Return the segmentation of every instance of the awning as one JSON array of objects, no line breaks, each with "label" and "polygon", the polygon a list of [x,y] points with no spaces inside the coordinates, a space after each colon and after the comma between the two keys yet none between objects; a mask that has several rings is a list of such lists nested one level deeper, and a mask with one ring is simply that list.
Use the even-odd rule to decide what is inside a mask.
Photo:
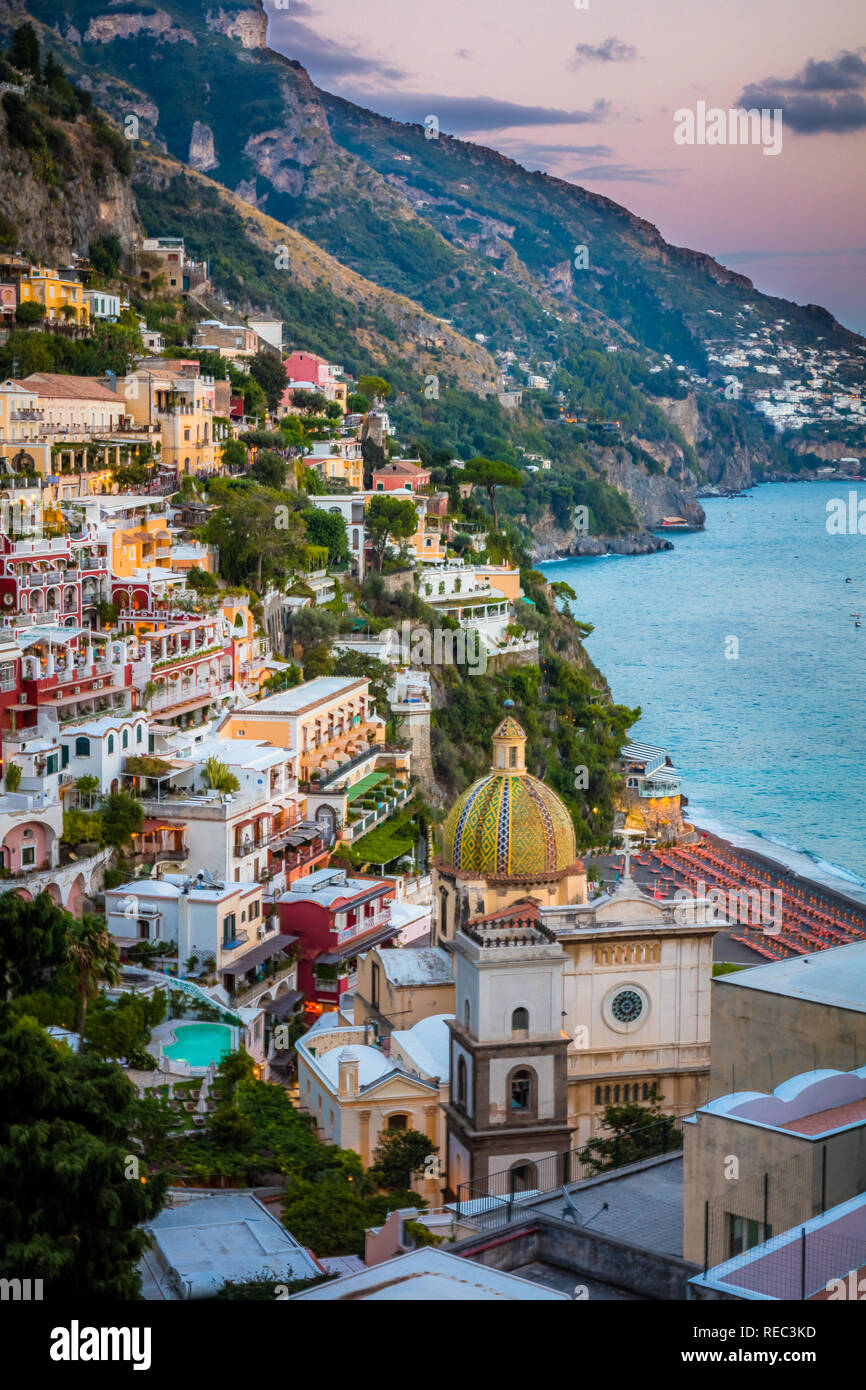
[{"label": "awning", "polygon": [[262,1006],[267,1014],[274,1017],[283,1017],[295,1011],[296,1006],[304,997],[302,992],[297,990],[290,990]]},{"label": "awning", "polygon": [[220,973],[236,976],[245,974],[271,957],[283,952],[287,947],[297,942],[298,938],[293,935],[281,935],[276,936],[254,948],[232,962],[219,967]]},{"label": "awning", "polygon": [[316,957],[314,965],[321,963],[326,965],[338,963],[348,957],[361,953],[392,939],[402,930],[402,924],[393,922],[387,926],[367,936],[360,934],[348,941],[336,951],[322,954]]}]

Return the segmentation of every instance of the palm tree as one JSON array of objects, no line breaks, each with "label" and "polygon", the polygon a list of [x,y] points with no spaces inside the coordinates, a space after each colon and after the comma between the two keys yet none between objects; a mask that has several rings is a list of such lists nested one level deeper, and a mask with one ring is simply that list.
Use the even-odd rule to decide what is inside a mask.
[{"label": "palm tree", "polygon": [[233,792],[239,789],[238,779],[230,772],[228,766],[213,755],[208,757],[204,765],[203,780],[206,786],[211,789],[225,793]]},{"label": "palm tree", "polygon": [[75,974],[80,998],[79,1033],[83,1043],[88,1001],[97,995],[101,983],[116,984],[120,977],[118,948],[107,928],[103,919],[92,914],[86,914],[79,920],[74,920],[68,928],[66,938],[67,957]]}]

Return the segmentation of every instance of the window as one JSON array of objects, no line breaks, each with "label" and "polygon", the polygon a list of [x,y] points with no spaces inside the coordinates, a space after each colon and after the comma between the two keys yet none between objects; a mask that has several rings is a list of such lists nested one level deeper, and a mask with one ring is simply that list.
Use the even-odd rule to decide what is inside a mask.
[{"label": "window", "polygon": [[471,1011],[469,999],[464,1000],[464,1026],[467,1031],[469,1031],[471,1026]]},{"label": "window", "polygon": [[107,742],[107,748],[108,754],[113,754],[115,750],[115,740],[113,734],[109,734]]},{"label": "window", "polygon": [[515,768],[517,764],[517,747],[512,747],[509,751],[509,765],[511,768]]},{"label": "window", "polygon": [[756,1219],[752,1219],[728,1213],[729,1241],[729,1257],[733,1257],[755,1247],[771,1237],[773,1228]]},{"label": "window", "polygon": [[408,1121],[409,1117],[405,1114],[397,1114],[389,1117],[387,1121],[387,1128],[394,1130],[405,1130],[410,1127]]},{"label": "window", "polygon": [[63,744],[61,748],[61,767],[64,768],[68,767],[70,756],[68,744]]},{"label": "window", "polygon": [[511,1110],[528,1111],[530,1107],[532,1087],[531,1072],[522,1068],[514,1073],[511,1082]]},{"label": "window", "polygon": [[11,662],[0,663],[0,690],[5,691],[9,691],[16,688],[15,672],[15,665]]},{"label": "window", "polygon": [[52,775],[58,773],[58,754],[54,753],[47,756],[46,769],[48,775]]},{"label": "window", "polygon": [[371,969],[371,1002],[373,1007],[378,1009],[379,1005],[379,992],[380,972],[378,964],[373,963]]},{"label": "window", "polygon": [[235,939],[236,924],[235,913],[230,913],[223,920],[223,945],[226,946]]},{"label": "window", "polygon": [[143,741],[143,737],[144,725],[138,724],[136,727],[136,743],[140,745]]},{"label": "window", "polygon": [[602,1089],[600,1086],[596,1086],[595,1091],[595,1104],[599,1107],[602,1103]]},{"label": "window", "polygon": [[514,1010],[511,1021],[511,1027],[512,1035],[523,1032],[527,1032],[529,1028],[529,1015],[527,1009],[521,1007]]},{"label": "window", "polygon": [[536,1165],[531,1162],[517,1162],[509,1171],[509,1181],[511,1189],[516,1192],[534,1190],[537,1186],[538,1181]]},{"label": "window", "polygon": [[31,866],[35,864],[35,847],[31,846],[24,846],[21,852],[21,861],[23,866]]},{"label": "window", "polygon": [[461,1108],[465,1109],[467,1092],[467,1070],[465,1060],[461,1055],[458,1060],[457,1071],[457,1103]]},{"label": "window", "polygon": [[122,735],[122,746],[124,750],[128,748],[129,744],[129,732],[127,728],[124,728]]}]

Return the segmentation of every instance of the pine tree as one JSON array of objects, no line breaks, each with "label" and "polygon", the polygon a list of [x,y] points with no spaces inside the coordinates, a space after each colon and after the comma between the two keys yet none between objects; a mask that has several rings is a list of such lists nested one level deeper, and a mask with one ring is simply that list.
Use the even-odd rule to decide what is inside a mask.
[{"label": "pine tree", "polygon": [[29,72],[38,78],[40,74],[40,53],[38,37],[32,24],[26,23],[17,28],[13,33],[7,53],[8,61],[21,72]]}]

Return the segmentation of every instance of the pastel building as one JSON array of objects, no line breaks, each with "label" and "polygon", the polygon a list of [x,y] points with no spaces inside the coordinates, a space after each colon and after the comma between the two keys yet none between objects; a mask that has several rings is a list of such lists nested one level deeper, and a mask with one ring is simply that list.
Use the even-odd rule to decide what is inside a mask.
[{"label": "pastel building", "polygon": [[[425,1134],[441,1155],[444,1146],[445,1132],[442,1106],[448,1098],[448,1016],[440,1015],[429,1018],[409,1029],[392,1035],[390,1055],[371,1043],[371,1030],[350,1024],[340,1012],[323,1013],[296,1045],[298,1060],[299,1108],[314,1117],[320,1137],[336,1146],[357,1151],[366,1167],[372,1163],[377,1145],[385,1131],[415,1129]],[[419,1175],[412,1179],[414,1188],[431,1199],[442,1189],[438,1162],[430,1165],[430,1176]]]},{"label": "pastel building", "polygon": [[[822,1069],[799,1074],[778,1085],[773,1092],[743,1091],[721,1096],[699,1108],[684,1124],[684,1176],[683,1181],[684,1257],[697,1263],[719,1265],[863,1192],[866,1169],[866,1066],[850,1072]],[[735,1181],[732,1177],[731,1155],[736,1160]],[[713,1219],[707,1223],[706,1208],[709,1202]]]},{"label": "pastel building", "polygon": [[9,875],[15,876],[42,868],[55,868],[58,864],[63,822],[60,794],[60,755],[55,739],[34,730],[26,737],[6,737],[3,742],[4,770],[14,764],[22,773],[16,792],[4,791],[0,796],[0,862]]},{"label": "pastel building", "polygon": [[72,269],[56,269],[40,266],[32,266],[28,274],[22,275],[18,283],[19,303],[39,303],[45,310],[46,321],[68,322],[79,326],[86,326],[90,319],[89,306],[85,298],[83,284]]},{"label": "pastel building", "polygon": [[109,930],[122,947],[141,941],[170,944],[175,948],[167,959],[176,961],[180,978],[217,977],[213,998],[231,1007],[257,1008],[296,991],[296,971],[291,938],[280,932],[278,920],[264,902],[261,885],[251,882],[224,883],[200,872],[195,878],[173,874],[159,879],[135,879],[106,893],[106,920]]},{"label": "pastel building", "polygon": [[379,1037],[412,1027],[423,1019],[439,1014],[454,1014],[454,985],[452,956],[440,947],[408,947],[400,949],[374,947],[359,957],[354,997],[354,1018],[357,1023],[375,1022]]},{"label": "pastel building", "polygon": [[348,875],[346,869],[324,868],[299,878],[277,899],[276,908],[283,930],[299,940],[299,986],[306,998],[321,1006],[336,1006],[343,995],[352,991],[357,983],[357,957],[366,950],[395,939],[400,927],[392,921],[390,908],[395,888],[390,880]]}]

